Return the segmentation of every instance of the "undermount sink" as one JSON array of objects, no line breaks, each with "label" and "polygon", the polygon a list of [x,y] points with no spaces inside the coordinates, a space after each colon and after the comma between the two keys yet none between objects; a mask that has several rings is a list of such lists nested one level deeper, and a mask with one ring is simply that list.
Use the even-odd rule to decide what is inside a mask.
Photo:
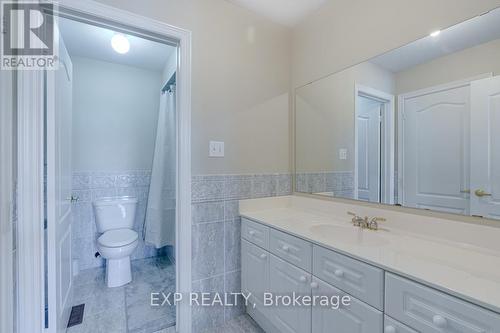
[{"label": "undermount sink", "polygon": [[379,234],[380,231],[365,230],[352,226],[347,227],[328,224],[318,224],[310,227],[310,231],[314,233],[319,237],[324,238],[328,238],[329,240],[333,240],[337,242],[362,246],[372,246],[379,247],[388,244],[388,240]]}]

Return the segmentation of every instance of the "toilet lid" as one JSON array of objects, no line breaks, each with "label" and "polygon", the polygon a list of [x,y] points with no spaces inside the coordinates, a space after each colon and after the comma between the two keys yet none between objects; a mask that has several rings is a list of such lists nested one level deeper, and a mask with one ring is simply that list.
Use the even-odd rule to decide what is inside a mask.
[{"label": "toilet lid", "polygon": [[127,245],[133,243],[138,237],[138,233],[130,229],[115,229],[107,231],[102,235],[98,239],[99,244],[103,246],[110,247],[119,247]]}]

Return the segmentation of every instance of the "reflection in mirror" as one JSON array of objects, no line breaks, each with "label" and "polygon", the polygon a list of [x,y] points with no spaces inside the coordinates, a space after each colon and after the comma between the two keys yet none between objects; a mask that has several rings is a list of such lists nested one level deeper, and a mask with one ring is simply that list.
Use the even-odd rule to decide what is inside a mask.
[{"label": "reflection in mirror", "polygon": [[342,71],[328,76],[297,89],[295,99],[295,149],[296,191],[338,197],[492,218],[500,218],[500,75],[500,8],[464,22]]}]

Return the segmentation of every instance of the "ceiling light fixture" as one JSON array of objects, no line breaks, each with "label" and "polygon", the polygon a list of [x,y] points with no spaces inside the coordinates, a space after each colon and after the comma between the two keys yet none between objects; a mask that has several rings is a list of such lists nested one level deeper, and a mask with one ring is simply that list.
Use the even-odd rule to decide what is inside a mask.
[{"label": "ceiling light fixture", "polygon": [[432,37],[437,37],[441,32],[442,31],[438,30],[433,32],[429,35]]},{"label": "ceiling light fixture", "polygon": [[114,50],[118,53],[122,54],[126,54],[130,49],[130,43],[126,36],[122,34],[116,34],[112,37],[111,42],[111,44]]}]

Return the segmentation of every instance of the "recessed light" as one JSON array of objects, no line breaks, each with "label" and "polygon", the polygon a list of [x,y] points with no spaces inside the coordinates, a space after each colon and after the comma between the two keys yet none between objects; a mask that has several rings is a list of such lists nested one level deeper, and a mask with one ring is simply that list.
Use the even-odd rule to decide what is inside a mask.
[{"label": "recessed light", "polygon": [[429,35],[432,37],[437,37],[441,32],[442,31],[438,30],[433,32]]},{"label": "recessed light", "polygon": [[116,34],[112,37],[111,42],[111,44],[113,48],[117,53],[124,54],[128,52],[130,48],[130,43],[126,36],[122,34]]}]

